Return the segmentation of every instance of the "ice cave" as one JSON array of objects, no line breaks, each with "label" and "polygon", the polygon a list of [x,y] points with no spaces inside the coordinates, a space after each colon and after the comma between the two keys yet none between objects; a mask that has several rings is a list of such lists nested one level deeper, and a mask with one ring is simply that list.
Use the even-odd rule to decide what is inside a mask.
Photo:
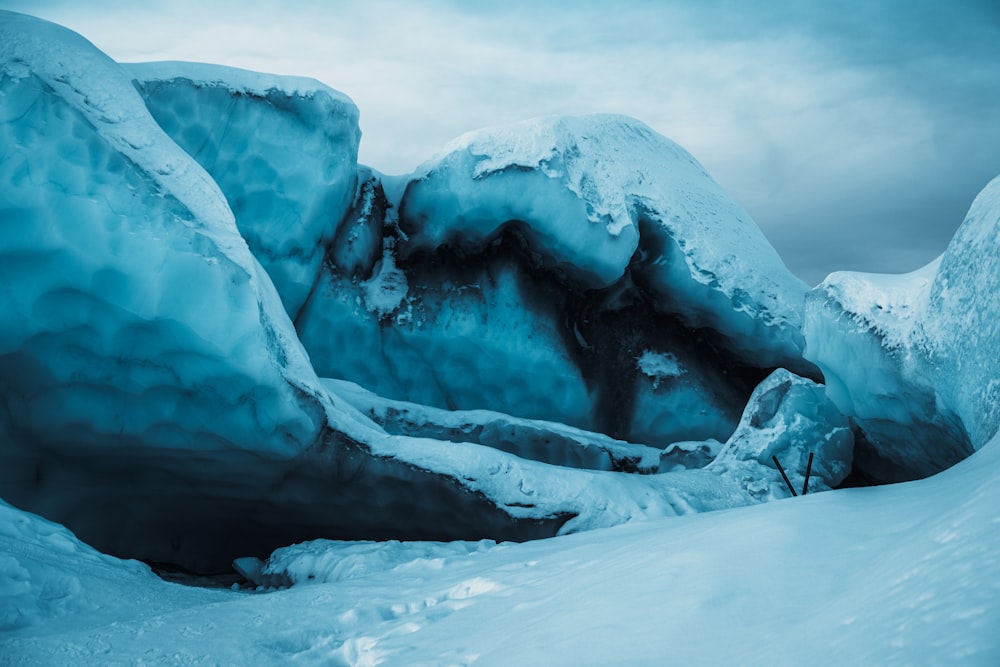
[{"label": "ice cave", "polygon": [[[801,539],[811,571],[795,559],[774,565],[830,603],[793,621],[796,647],[818,632],[831,646],[818,663],[908,664],[916,655],[980,665],[999,659],[1000,565],[997,555],[1000,400],[1000,179],[985,187],[940,259],[907,276],[835,273],[812,289],[789,271],[752,219],[686,150],[634,118],[607,114],[541,118],[461,135],[409,175],[389,176],[358,162],[359,110],[349,97],[317,81],[192,62],[117,63],[77,33],[30,16],[0,13],[0,664],[274,664],[532,664],[530,648],[496,647],[496,636],[473,632],[456,648],[448,640],[523,605],[527,621],[507,619],[536,648],[550,640],[540,608],[570,621],[549,628],[566,652],[554,664],[641,664],[687,641],[676,628],[620,663],[597,638],[652,626],[661,613],[641,606],[665,598],[691,599],[692,618],[712,628],[761,598],[770,580],[752,575]],[[624,625],[596,626],[577,609],[594,605],[571,582],[592,583]],[[210,618],[221,629],[199,649],[170,643]],[[897,610],[914,607],[923,589],[938,600],[909,625],[892,626]],[[895,559],[901,577],[876,576],[882,555]],[[788,593],[801,612],[817,603],[802,590]],[[249,627],[260,637],[235,643],[231,634]],[[946,637],[928,651],[926,626]],[[762,618],[783,613],[777,602],[765,602]],[[606,560],[603,576],[579,564]],[[192,585],[200,579],[232,583],[228,588]]]}]

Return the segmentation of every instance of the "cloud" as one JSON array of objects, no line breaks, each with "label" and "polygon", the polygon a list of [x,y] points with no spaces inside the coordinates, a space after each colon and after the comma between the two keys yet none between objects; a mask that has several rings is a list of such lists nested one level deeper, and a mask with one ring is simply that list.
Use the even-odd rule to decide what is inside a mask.
[{"label": "cloud", "polygon": [[353,97],[361,110],[361,160],[387,173],[407,172],[463,131],[554,113],[618,112],[637,117],[687,148],[756,219],[792,269],[812,284],[839,267],[883,272],[912,270],[940,253],[977,191],[1000,170],[1000,126],[994,121],[1000,95],[1000,10],[994,0],[953,2],[885,0],[853,4],[848,12],[841,2],[629,1],[614,3],[580,0],[571,6],[514,0],[502,3],[432,2],[146,2],[0,2],[0,6],[49,18],[77,30],[118,60],[193,59],[273,72],[313,76]]}]

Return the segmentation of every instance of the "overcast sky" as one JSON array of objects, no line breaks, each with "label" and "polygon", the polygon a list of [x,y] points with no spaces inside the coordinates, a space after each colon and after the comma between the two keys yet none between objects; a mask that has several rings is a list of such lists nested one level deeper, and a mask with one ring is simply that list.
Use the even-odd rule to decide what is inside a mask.
[{"label": "overcast sky", "polygon": [[1000,0],[862,0],[833,2],[789,0],[592,1],[410,2],[119,0],[0,0],[0,8],[25,12],[72,27],[118,61],[197,60],[278,73],[311,76],[351,96],[361,110],[361,161],[385,173],[406,173],[463,131],[549,114],[621,113],[636,117],[688,149],[759,224],[792,270],[812,285],[836,269],[896,272],[914,270],[942,252],[975,196],[1000,170]]}]

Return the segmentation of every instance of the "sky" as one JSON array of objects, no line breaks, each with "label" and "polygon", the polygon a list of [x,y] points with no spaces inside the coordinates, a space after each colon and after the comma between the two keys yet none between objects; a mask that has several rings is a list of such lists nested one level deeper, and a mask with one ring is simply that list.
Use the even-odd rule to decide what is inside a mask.
[{"label": "sky", "polygon": [[463,132],[549,114],[622,113],[641,120],[689,150],[758,223],[791,270],[812,285],[836,269],[899,273],[916,269],[942,253],[976,194],[1000,171],[1000,5],[997,0],[738,1],[734,0],[504,1],[258,1],[0,0],[0,8],[28,13],[71,27],[118,61],[191,60],[315,78],[350,96],[361,110],[361,162],[389,174],[407,173]]}]

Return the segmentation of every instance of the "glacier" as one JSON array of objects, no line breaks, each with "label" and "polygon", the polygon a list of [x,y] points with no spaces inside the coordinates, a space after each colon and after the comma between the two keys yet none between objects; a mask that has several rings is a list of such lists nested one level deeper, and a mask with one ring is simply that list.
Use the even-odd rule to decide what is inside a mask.
[{"label": "glacier", "polygon": [[[941,258],[907,276],[836,273],[811,290],[790,274],[755,224],[688,152],[635,119],[614,115],[548,117],[464,134],[410,174],[391,176],[357,163],[360,112],[349,98],[317,81],[194,63],[116,63],[78,34],[38,19],[0,10],[0,654],[18,664],[184,662],[371,664],[395,662],[507,664],[548,654],[555,665],[600,662],[794,662],[820,645],[831,663],[994,662],[1000,651],[989,630],[999,619],[995,538],[1000,374],[995,362],[1000,178],[986,186]],[[720,626],[733,629],[734,641],[717,641]]]},{"label": "glacier", "polygon": [[[352,381],[389,398],[450,409],[491,409],[525,418],[556,421],[622,438],[662,445],[681,439],[727,439],[755,383],[779,365],[816,377],[816,369],[801,357],[800,312],[805,286],[788,272],[752,221],[684,150],[631,118],[608,116],[543,119],[461,137],[413,174],[393,177],[359,165],[356,180],[342,173],[357,153],[357,108],[317,82],[187,63],[129,64],[128,68],[156,120],[218,181],[253,252],[271,274],[318,375]],[[670,376],[647,374],[641,361],[652,356],[676,358],[679,369]],[[314,140],[314,162],[288,161],[288,149]],[[356,182],[353,205],[342,196]],[[301,218],[305,210],[316,212],[312,223]],[[511,209],[503,197],[523,207]],[[275,182],[261,189],[261,178]]]},{"label": "glacier", "polygon": [[[246,220],[253,207],[235,206],[254,241],[248,244],[229,202],[240,202],[161,128],[147,103],[179,135],[206,137],[204,151],[227,174],[246,129],[216,135],[199,125],[206,118],[169,109],[203,96],[216,109],[222,93],[248,108],[264,136],[307,115],[344,138],[343,155],[318,152],[320,159],[339,164],[353,156],[352,104],[319,88],[317,83],[223,69],[156,63],[150,67],[118,65],[80,36],[31,17],[3,14],[3,227],[0,231],[0,307],[7,313],[0,333],[1,496],[18,506],[66,524],[87,542],[111,553],[205,571],[225,569],[234,556],[264,552],[309,537],[354,539],[531,539],[659,515],[674,515],[759,502],[782,494],[775,469],[759,462],[733,475],[683,469],[665,475],[624,475],[615,470],[654,473],[668,456],[655,454],[660,448],[494,410],[474,418],[477,439],[454,437],[455,431],[388,430],[323,382],[290,317],[295,290],[283,296],[252,251],[280,239],[289,211],[310,208],[287,197],[263,206],[278,217]],[[447,291],[431,281],[426,300],[446,304],[437,312],[444,332],[419,330],[411,342],[391,348],[434,360],[458,340],[469,341],[452,374],[469,376],[469,386],[532,366],[539,358],[575,366],[550,342],[565,340],[551,317],[539,317],[522,306],[524,275],[497,256],[489,296],[502,297],[496,324],[463,318],[456,302],[440,296]],[[338,176],[336,187],[357,190],[357,201],[336,209],[323,226],[313,219],[303,234],[307,245],[359,239],[357,246],[339,254],[324,251],[315,280],[335,274],[330,255],[360,265],[378,256],[371,278],[351,283],[370,301],[383,303],[400,285],[418,285],[411,272],[394,283],[385,276],[408,260],[403,252],[405,198],[396,206],[380,203],[387,181],[360,167],[355,178]],[[702,380],[693,343],[671,352],[627,351],[623,362],[655,393],[679,382],[694,413],[728,384]],[[567,375],[545,367],[510,384],[518,405],[538,401]],[[379,337],[354,332],[338,353],[360,364],[376,358],[363,347]],[[281,265],[282,250],[263,250],[280,286],[305,287]],[[708,432],[725,441],[736,427],[746,399],[730,400],[731,419]],[[312,288],[298,320],[309,322],[321,287]],[[282,165],[271,143],[259,148],[266,158],[250,160]],[[484,338],[506,353],[496,357],[482,353]],[[461,415],[426,414],[443,427]],[[753,390],[752,377],[733,377],[731,385]],[[402,374],[418,372],[414,380],[428,384],[417,363]],[[300,256],[303,271],[315,264],[315,254]],[[506,367],[506,360],[522,355],[521,366]],[[309,191],[322,200],[330,194],[319,187]]]}]

